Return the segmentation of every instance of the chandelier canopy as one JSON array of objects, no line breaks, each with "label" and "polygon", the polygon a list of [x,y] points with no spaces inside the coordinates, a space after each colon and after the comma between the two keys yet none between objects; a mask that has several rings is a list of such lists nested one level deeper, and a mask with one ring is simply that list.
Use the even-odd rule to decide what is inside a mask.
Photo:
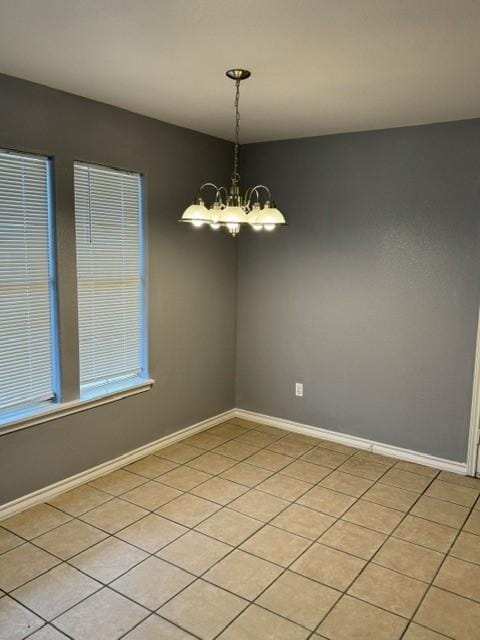
[{"label": "chandelier canopy", "polygon": [[[207,225],[216,230],[222,227],[227,229],[232,236],[236,236],[242,226],[249,225],[256,231],[264,230],[271,231],[277,227],[286,225],[285,219],[281,212],[277,209],[268,186],[259,184],[248,188],[242,193],[240,187],[239,159],[240,143],[240,114],[239,110],[240,82],[250,77],[252,72],[242,69],[231,69],[226,72],[227,77],[235,81],[235,137],[233,170],[229,189],[223,186],[219,187],[210,181],[201,185],[194,201],[183,213],[180,222],[187,222],[196,227]],[[209,207],[205,202],[201,195],[207,188],[214,191],[213,200]]]}]

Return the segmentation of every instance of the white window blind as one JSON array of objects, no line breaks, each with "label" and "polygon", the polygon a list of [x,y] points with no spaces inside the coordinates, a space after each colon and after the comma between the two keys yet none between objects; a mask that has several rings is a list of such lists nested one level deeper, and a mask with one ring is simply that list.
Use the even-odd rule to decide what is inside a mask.
[{"label": "white window blind", "polygon": [[144,375],[143,350],[143,243],[141,201],[141,175],[75,162],[74,172],[78,295],[80,354],[80,382],[83,393],[105,385],[114,385],[130,378]]},{"label": "white window blind", "polygon": [[49,219],[49,162],[47,158],[14,153],[0,150],[0,412],[8,414],[54,398],[53,379],[52,335],[53,331],[52,315],[53,286],[50,254]]}]

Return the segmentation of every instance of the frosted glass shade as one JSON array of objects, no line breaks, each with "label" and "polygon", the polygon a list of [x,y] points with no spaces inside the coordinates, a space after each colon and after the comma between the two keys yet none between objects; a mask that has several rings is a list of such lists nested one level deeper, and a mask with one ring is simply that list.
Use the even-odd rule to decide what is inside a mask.
[{"label": "frosted glass shade", "polygon": [[259,206],[254,206],[250,212],[247,217],[249,223],[254,230],[258,231],[262,229],[262,224],[258,223],[257,218],[258,218],[258,214],[262,212]]},{"label": "frosted glass shade", "polygon": [[222,208],[220,204],[216,201],[212,206],[210,210],[210,216],[211,218],[210,227],[215,230],[219,229],[221,225],[218,221]]},{"label": "frosted glass shade", "polygon": [[211,223],[211,215],[210,213],[203,203],[199,204],[193,204],[188,207],[184,212],[181,218],[181,221],[186,222],[190,222],[196,226],[200,226],[204,223]]},{"label": "frosted glass shade", "polygon": [[266,207],[258,212],[255,219],[255,224],[270,225],[285,225],[286,223],[285,219],[281,212],[276,208],[270,207]]},{"label": "frosted glass shade", "polygon": [[[245,195],[241,195],[237,184],[233,185],[228,193],[225,187],[217,187],[212,183],[205,183],[200,190],[207,186],[216,188],[215,201],[207,208],[202,198],[198,196],[195,202],[186,209],[180,219],[181,222],[189,222],[195,227],[207,226],[214,230],[225,228],[233,235],[237,235],[242,227],[248,225],[256,231],[271,231],[278,227],[287,224],[283,215],[276,207],[268,188],[261,185],[246,190]],[[261,188],[267,189],[268,197],[263,207],[258,193]],[[251,206],[252,195],[257,198]]]},{"label": "frosted glass shade", "polygon": [[218,217],[218,223],[225,224],[244,224],[248,222],[247,215],[242,207],[238,206],[228,206],[221,210]]}]

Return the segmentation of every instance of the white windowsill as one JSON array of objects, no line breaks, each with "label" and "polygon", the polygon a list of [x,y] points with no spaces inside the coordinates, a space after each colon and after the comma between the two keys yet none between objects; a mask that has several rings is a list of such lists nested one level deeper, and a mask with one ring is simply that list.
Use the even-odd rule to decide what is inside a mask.
[{"label": "white windowsill", "polygon": [[87,398],[61,403],[46,403],[44,408],[38,408],[32,409],[32,413],[28,413],[21,417],[8,422],[2,422],[0,417],[0,436],[15,431],[27,428],[72,414],[77,413],[95,407],[113,402],[134,395],[147,391],[154,385],[154,379],[137,379],[127,386],[101,394],[91,395]]}]

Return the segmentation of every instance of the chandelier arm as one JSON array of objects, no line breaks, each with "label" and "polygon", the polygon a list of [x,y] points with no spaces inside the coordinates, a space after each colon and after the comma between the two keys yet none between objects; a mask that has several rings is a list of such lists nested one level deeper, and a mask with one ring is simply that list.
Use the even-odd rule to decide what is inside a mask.
[{"label": "chandelier arm", "polygon": [[203,190],[208,187],[215,189],[216,193],[216,197],[217,197],[219,189],[214,183],[210,182],[206,182],[201,185],[198,190],[197,195],[197,200],[200,199],[200,195],[202,191]]},{"label": "chandelier arm", "polygon": [[250,187],[250,191],[246,205],[250,208],[251,198],[254,192],[257,194],[257,199],[259,196],[258,191],[259,189],[263,189],[267,192],[269,201],[271,201],[272,198],[270,190],[267,186],[260,184],[254,187]]},{"label": "chandelier arm", "polygon": [[204,188],[209,187],[210,187],[214,188],[218,193],[218,189],[220,189],[214,183],[210,182],[206,182],[201,185],[198,190],[198,195]]},{"label": "chandelier arm", "polygon": [[[225,206],[228,199],[228,192],[225,186],[219,186],[217,190],[216,196],[216,200],[220,202],[221,204]],[[222,200],[220,193],[223,191],[225,195],[225,201]]]},{"label": "chandelier arm", "polygon": [[244,199],[244,207],[248,210],[251,208],[250,205],[254,192],[256,196],[256,201],[258,204],[259,200],[259,192],[254,187],[250,187],[246,189]]}]

